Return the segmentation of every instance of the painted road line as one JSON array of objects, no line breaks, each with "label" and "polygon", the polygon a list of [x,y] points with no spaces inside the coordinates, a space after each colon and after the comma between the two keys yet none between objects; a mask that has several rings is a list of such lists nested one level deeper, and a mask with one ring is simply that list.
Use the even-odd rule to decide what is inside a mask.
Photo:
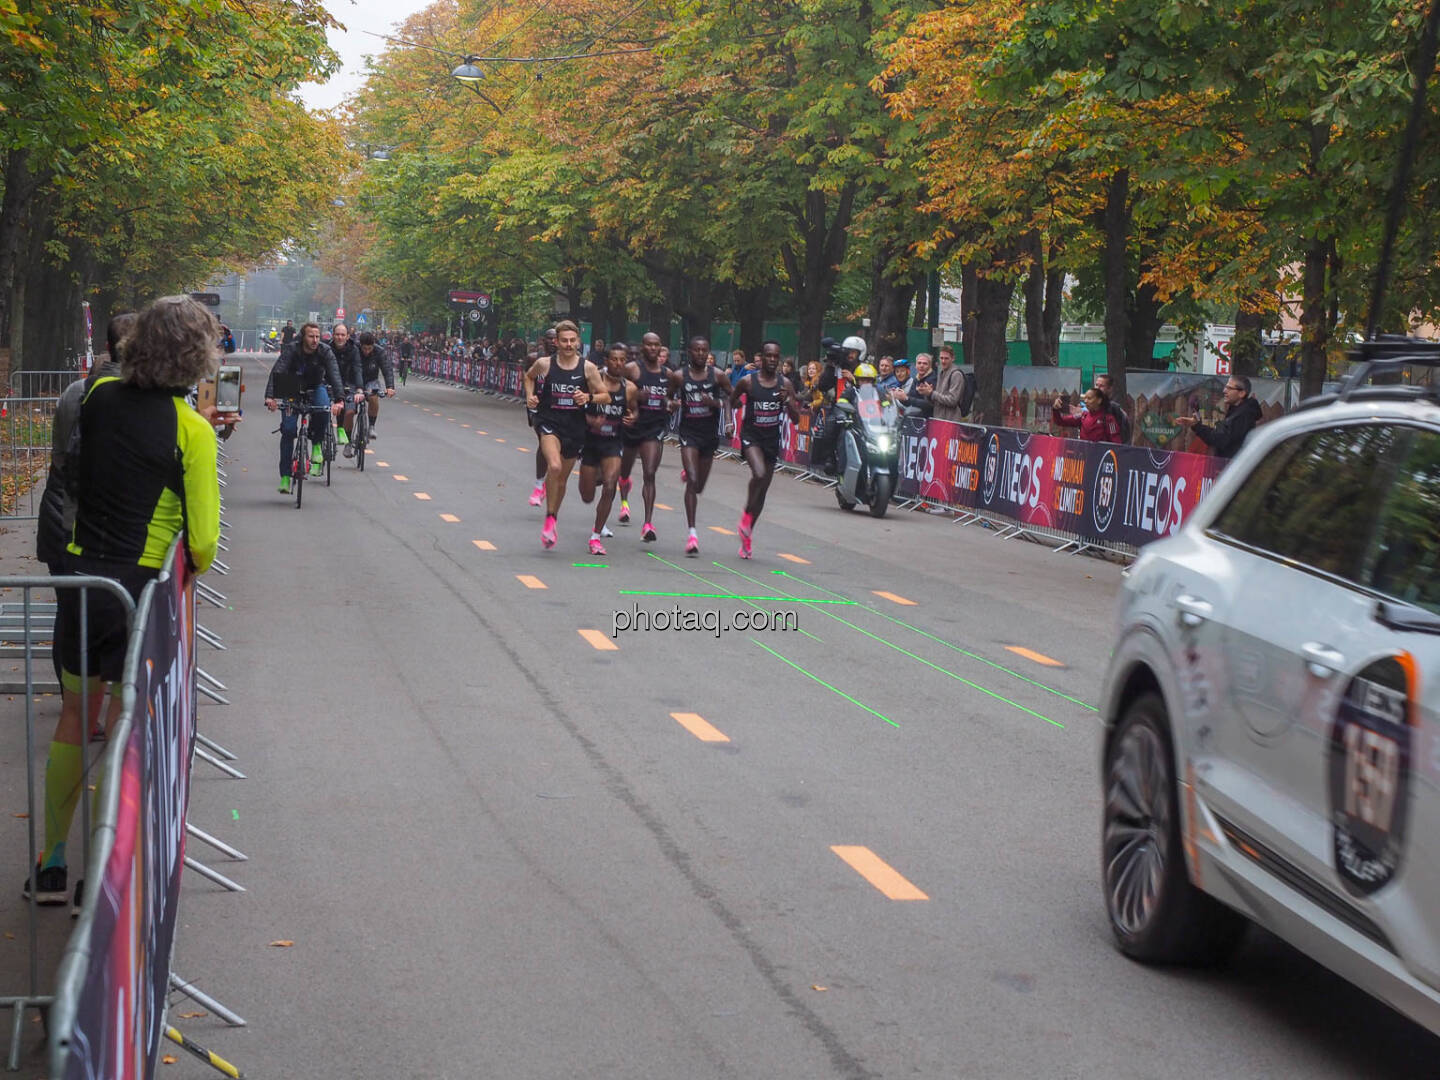
[{"label": "painted road line", "polygon": [[548,588],[539,578],[532,575],[516,575],[517,579],[529,589],[543,590]]},{"label": "painted road line", "polygon": [[[876,642],[904,655],[993,699],[1009,705],[1028,715],[1044,721],[1063,730],[1065,725],[975,682],[918,655],[847,620],[831,611],[822,608],[814,609]],[[767,584],[715,561],[716,566],[757,585]],[[873,612],[874,609],[861,606],[860,610]],[[774,571],[785,577],[791,576],[781,571]]]},{"label": "painted road line", "polygon": [[797,671],[861,709],[898,728],[899,724],[887,716],[868,706],[809,671],[793,661],[765,645],[756,638],[749,639],[774,657],[782,661]]},{"label": "painted road line", "polygon": [[516,447],[517,451],[523,453],[530,453],[529,449],[524,447]]},{"label": "painted road line", "polygon": [[[646,551],[646,556],[659,562],[711,588],[725,588],[709,580],[652,552]],[[797,627],[798,632],[804,636],[816,642],[822,642],[819,638],[805,630]],[[763,609],[760,604],[747,600],[741,600],[748,606],[758,611]],[[738,598],[739,594],[732,590],[725,590],[729,598]]]},{"label": "painted road line", "polygon": [[390,467],[388,462],[381,461],[377,461],[377,466],[383,468],[388,468]]},{"label": "painted road line", "polygon": [[375,450],[367,448],[364,452],[369,455],[375,455]]},{"label": "painted road line", "polygon": [[1062,662],[1040,653],[1021,646],[1006,645],[1006,650],[1031,661],[1046,667],[1062,668],[1067,666]]},{"label": "painted road line", "polygon": [[724,734],[710,724],[697,714],[689,713],[672,712],[670,715],[693,735],[705,742],[727,743],[731,740]]},{"label": "painted road line", "polygon": [[439,516],[442,521],[449,523],[457,523],[461,520],[457,516],[447,513],[441,513]]},{"label": "painted road line", "polygon": [[659,502],[654,503],[656,509],[662,510],[669,511],[673,510],[673,507]]},{"label": "painted road line", "polygon": [[890,592],[878,590],[872,590],[873,594],[887,600],[902,606],[916,606],[915,602]]},{"label": "painted road line", "polygon": [[489,434],[483,430],[475,429],[475,434],[483,436]]},{"label": "painted road line", "polygon": [[929,900],[928,896],[865,846],[831,845],[831,850],[874,887],[891,900]]},{"label": "painted road line", "polygon": [[470,429],[470,425],[467,423],[463,423],[461,424],[462,428]]},{"label": "painted road line", "polygon": [[413,492],[414,496],[417,500],[424,501],[430,501],[431,497],[428,493],[422,492]]},{"label": "painted road line", "polygon": [[787,553],[782,552],[777,553],[779,557],[793,563],[805,565],[810,565],[810,561],[799,556]]},{"label": "painted road line", "polygon": [[408,481],[408,476],[403,475],[399,474],[392,474],[394,479],[398,481]]},{"label": "painted road line", "polygon": [[598,651],[618,651],[619,646],[601,631],[592,629],[579,629],[578,632],[582,638]]},{"label": "painted road line", "polygon": [[737,534],[733,531],[721,526],[713,525],[708,527],[709,530],[723,535],[733,536]]},{"label": "painted road line", "polygon": [[499,443],[506,443],[507,439],[497,437],[495,440]]},{"label": "painted road line", "polygon": [[492,551],[497,550],[495,545],[489,541],[476,539],[471,542],[480,550],[485,551]]},{"label": "painted road line", "polygon": [[[957,645],[874,607],[862,606],[861,610],[908,630],[949,649],[1037,688],[1075,704],[1091,712],[1099,712],[1098,708],[1072,695],[1029,677],[993,660]],[[782,570],[774,570],[773,574],[779,575],[816,591],[838,598],[845,598],[841,594]]]}]

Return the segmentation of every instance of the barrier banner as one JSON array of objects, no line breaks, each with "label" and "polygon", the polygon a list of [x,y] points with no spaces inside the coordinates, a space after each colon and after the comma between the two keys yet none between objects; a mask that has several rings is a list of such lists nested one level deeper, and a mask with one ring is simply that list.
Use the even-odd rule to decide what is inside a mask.
[{"label": "barrier banner", "polygon": [[119,777],[119,805],[114,842],[104,868],[89,930],[92,945],[70,1032],[57,1033],[67,1046],[63,1076],[68,1080],[148,1080],[156,1074],[162,1037],[184,858],[191,755],[196,723],[193,641],[195,594],[172,548],[171,577],[148,586],[149,600],[136,615],[144,618],[137,668],[125,674],[136,686],[135,704]]},{"label": "barrier banner", "polygon": [[1003,516],[1017,522],[1076,535],[1088,541],[1139,546],[1176,532],[1220,474],[1225,462],[1212,456],[1165,452],[1117,444],[1084,442],[1012,429],[974,426],[945,421],[905,418],[900,431],[900,494]]}]

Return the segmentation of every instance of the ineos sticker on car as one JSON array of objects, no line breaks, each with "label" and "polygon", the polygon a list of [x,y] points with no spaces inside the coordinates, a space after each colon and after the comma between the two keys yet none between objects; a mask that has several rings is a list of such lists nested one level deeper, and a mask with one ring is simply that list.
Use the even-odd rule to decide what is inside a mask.
[{"label": "ineos sticker on car", "polygon": [[1329,789],[1335,863],[1338,874],[1350,892],[1363,896],[1372,894],[1390,882],[1400,868],[1403,854],[1413,747],[1414,660],[1406,653],[1374,662],[1352,680],[1340,700],[1329,741]]}]

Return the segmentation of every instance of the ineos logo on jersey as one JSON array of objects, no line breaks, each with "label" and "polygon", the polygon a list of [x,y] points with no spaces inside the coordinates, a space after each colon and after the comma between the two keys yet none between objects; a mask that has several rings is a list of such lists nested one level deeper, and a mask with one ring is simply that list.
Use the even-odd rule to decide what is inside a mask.
[{"label": "ineos logo on jersey", "polygon": [[985,464],[983,472],[983,490],[982,495],[984,503],[988,505],[992,503],[999,474],[1001,453],[998,436],[992,434],[987,444]]},{"label": "ineos logo on jersey", "polygon": [[1106,451],[1096,472],[1094,484],[1091,495],[1091,502],[1094,524],[1101,533],[1108,531],[1116,504],[1118,492],[1118,460],[1114,451]]}]

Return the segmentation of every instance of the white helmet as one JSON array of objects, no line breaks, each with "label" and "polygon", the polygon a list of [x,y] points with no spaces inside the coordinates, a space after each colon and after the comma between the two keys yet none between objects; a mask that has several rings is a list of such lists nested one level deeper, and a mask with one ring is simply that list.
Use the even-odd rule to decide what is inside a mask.
[{"label": "white helmet", "polygon": [[852,335],[846,338],[842,343],[842,349],[849,351],[852,350],[858,352],[857,363],[864,360],[867,354],[867,347],[865,341],[859,336]]}]

